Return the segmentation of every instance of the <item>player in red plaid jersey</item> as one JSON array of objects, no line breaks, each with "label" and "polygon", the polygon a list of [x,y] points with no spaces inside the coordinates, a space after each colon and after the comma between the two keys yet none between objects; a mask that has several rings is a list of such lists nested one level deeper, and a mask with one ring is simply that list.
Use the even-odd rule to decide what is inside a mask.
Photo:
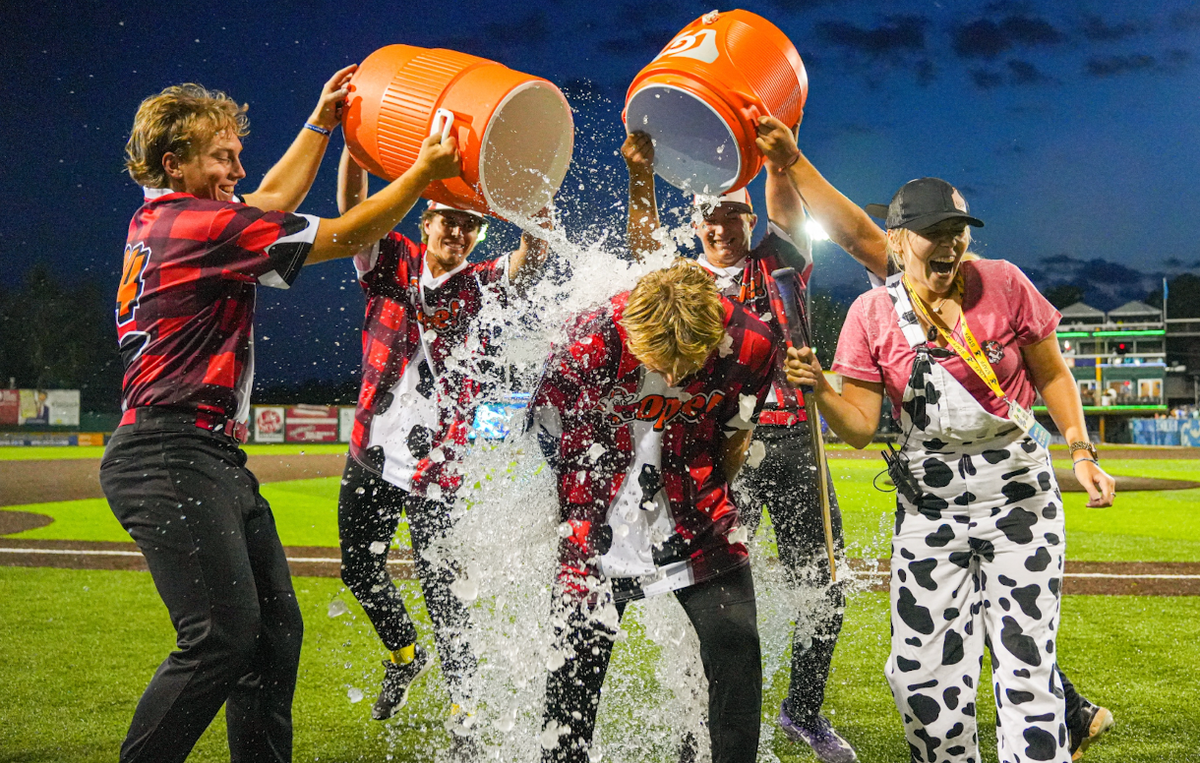
[{"label": "player in red plaid jersey", "polygon": [[[494,330],[478,318],[487,301],[506,306],[509,286],[521,287],[540,269],[548,249],[545,242],[525,232],[517,251],[476,264],[466,261],[487,222],[483,215],[431,202],[422,217],[420,244],[394,231],[353,258],[367,301],[363,333],[363,379],[339,501],[339,524],[343,580],[365,609],[389,654],[382,687],[371,716],[380,721],[391,717],[403,706],[410,684],[432,664],[432,657],[417,643],[418,631],[387,569],[387,552],[402,513],[407,515],[413,556],[453,704],[469,706],[475,661],[462,633],[467,624],[467,608],[449,589],[455,577],[447,564],[431,561],[425,550],[450,529],[451,500],[462,479],[457,466],[467,447],[477,407],[486,389],[494,385]],[[343,210],[353,207],[365,193],[367,174],[344,151],[339,171],[339,204]]]},{"label": "player in red plaid jersey", "polygon": [[140,547],[177,631],[178,650],[167,656],[141,699],[121,751],[121,761],[182,761],[224,703],[232,760],[283,761],[291,760],[291,711],[303,626],[273,517],[242,452],[253,372],[253,311],[257,284],[287,288],[303,265],[351,255],[395,226],[430,181],[459,174],[459,157],[454,140],[427,139],[414,166],[405,175],[343,217],[325,220],[292,213],[310,188],[355,66],[331,77],[308,124],[257,190],[239,199],[234,190],[243,176],[240,137],[248,132],[244,109],[223,94],[190,84],[171,87],[141,103],[126,150],[129,174],[145,189],[145,201],[130,224],[116,314],[125,370],[122,419],[101,463],[101,482],[114,514]]},{"label": "player in red plaid jersey", "polygon": [[[714,200],[696,199],[702,219],[695,227],[703,249],[697,261],[711,273],[724,295],[743,304],[770,325],[779,351],[772,375],[772,389],[755,434],[755,455],[735,486],[735,493],[746,512],[746,524],[755,529],[764,503],[771,515],[780,557],[794,585],[817,587],[825,593],[821,606],[799,616],[793,644],[790,690],[780,709],[780,722],[790,734],[795,728],[824,763],[851,763],[856,754],[820,713],[836,639],[841,629],[845,595],[838,584],[831,583],[824,547],[824,532],[815,462],[801,393],[787,384],[783,362],[786,343],[780,316],[773,314],[772,297],[779,303],[778,290],[770,274],[780,267],[793,267],[806,286],[812,271],[811,245],[804,231],[804,201],[787,171],[797,152],[793,133],[785,127],[783,136],[764,118],[758,143],[766,161],[766,194],[769,230],[763,240],[751,249],[751,235],[757,219],[745,188]],[[629,244],[635,255],[657,249],[658,216],[654,188],[653,145],[645,132],[629,135],[621,149],[630,173]],[[872,272],[886,277],[886,259],[870,247],[851,247],[848,251]],[[842,545],[841,517],[831,485],[830,500],[835,543]]]},{"label": "player in red plaid jersey", "polygon": [[668,269],[645,275],[634,289],[576,320],[566,341],[554,350],[530,405],[530,425],[537,433],[555,473],[564,528],[554,600],[566,625],[559,633],[559,648],[568,660],[548,677],[545,717],[547,731],[558,734],[558,745],[546,750],[544,761],[587,761],[601,687],[619,618],[631,599],[673,591],[696,628],[709,686],[710,732],[715,763],[755,760],[761,703],[761,674],[754,591],[742,525],[728,485],[743,462],[756,416],[767,394],[775,346],[769,329],[741,306],[720,296],[704,269],[682,259]]}]

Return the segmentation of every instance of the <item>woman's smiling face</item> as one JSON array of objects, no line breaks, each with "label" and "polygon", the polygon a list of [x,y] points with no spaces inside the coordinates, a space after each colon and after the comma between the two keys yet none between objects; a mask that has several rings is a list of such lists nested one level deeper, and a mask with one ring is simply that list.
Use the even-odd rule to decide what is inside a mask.
[{"label": "woman's smiling face", "polygon": [[968,224],[961,218],[951,218],[919,231],[909,231],[904,235],[899,228],[889,232],[898,238],[893,243],[896,250],[902,253],[905,273],[911,279],[933,292],[941,294],[949,291],[957,274],[959,264],[971,241]]}]

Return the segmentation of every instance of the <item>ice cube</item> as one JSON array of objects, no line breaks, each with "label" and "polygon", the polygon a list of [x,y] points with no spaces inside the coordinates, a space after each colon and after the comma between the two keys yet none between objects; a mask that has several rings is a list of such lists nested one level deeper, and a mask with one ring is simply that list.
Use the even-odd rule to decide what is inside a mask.
[{"label": "ice cube", "polygon": [[354,704],[363,700],[364,696],[363,691],[355,687],[350,687],[347,693],[350,703]]},{"label": "ice cube", "polygon": [[347,605],[342,599],[335,599],[328,605],[328,617],[333,618],[346,614],[349,610]]},{"label": "ice cube", "polygon": [[479,594],[479,588],[478,584],[465,574],[458,577],[450,586],[451,593],[464,602],[471,602],[477,599]]},{"label": "ice cube", "polygon": [[753,440],[750,446],[746,463],[749,468],[757,468],[761,463],[766,453],[765,444],[759,440]]},{"label": "ice cube", "polygon": [[370,553],[376,555],[387,553],[388,544],[383,541],[375,541],[370,544],[369,549]]},{"label": "ice cube", "polygon": [[733,339],[730,334],[726,333],[718,346],[718,352],[720,357],[727,357],[732,353]]},{"label": "ice cube", "polygon": [[741,394],[739,397],[739,418],[747,422],[751,420],[757,403],[757,399],[755,395]]}]

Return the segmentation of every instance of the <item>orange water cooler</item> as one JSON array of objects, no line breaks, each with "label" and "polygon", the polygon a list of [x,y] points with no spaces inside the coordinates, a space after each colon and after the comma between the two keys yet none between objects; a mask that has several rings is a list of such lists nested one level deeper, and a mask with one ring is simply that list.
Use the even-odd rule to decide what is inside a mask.
[{"label": "orange water cooler", "polygon": [[353,159],[372,173],[392,181],[414,165],[423,140],[434,131],[456,135],[462,160],[461,177],[432,183],[423,195],[433,201],[507,218],[529,217],[550,203],[569,167],[573,148],[573,122],[569,105],[559,89],[547,80],[518,72],[493,61],[445,49],[430,49],[398,44],[379,49],[362,62],[352,78],[342,127]]},{"label": "orange water cooler", "polygon": [[744,10],[709,13],[684,28],[634,80],[628,91],[623,116],[628,132],[645,131],[655,142],[655,173],[685,192],[716,195],[744,187],[758,174],[764,161],[755,143],[757,118],[771,114],[793,128],[799,122],[807,94],[807,76],[802,60],[787,37],[766,19]]}]

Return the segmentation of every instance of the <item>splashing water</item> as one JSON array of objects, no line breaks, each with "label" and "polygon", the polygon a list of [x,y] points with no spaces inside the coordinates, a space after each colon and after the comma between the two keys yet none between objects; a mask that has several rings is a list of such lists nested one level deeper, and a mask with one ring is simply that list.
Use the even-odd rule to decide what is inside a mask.
[{"label": "splashing water", "polygon": [[[470,607],[472,622],[464,636],[478,659],[479,669],[462,690],[472,703],[470,727],[484,745],[486,760],[522,762],[540,759],[543,746],[552,746],[564,729],[542,725],[546,675],[565,660],[554,644],[555,619],[550,595],[562,529],[554,479],[536,443],[520,434],[522,411],[515,412],[508,423],[510,434],[502,441],[477,440],[458,466],[465,480],[453,499],[454,527],[425,551],[427,561],[457,571],[451,592]],[[507,369],[504,377],[508,392],[531,393],[553,343],[561,340],[570,318],[633,286],[643,274],[667,266],[694,241],[693,223],[700,218],[690,201],[661,211],[662,226],[653,234],[661,249],[637,263],[629,259],[624,246],[626,179],[620,172],[615,177],[596,159],[612,146],[577,153],[572,171],[582,173],[593,193],[606,191],[619,203],[599,210],[562,193],[551,212],[558,222],[552,231],[543,230],[535,219],[513,214],[507,219],[550,243],[545,276],[506,299],[487,294],[456,364],[478,368],[487,336],[501,336],[500,354],[486,359]],[[630,604],[618,629],[614,610],[610,615],[617,642],[605,683],[590,761],[677,760],[682,739],[694,739],[700,760],[710,760],[706,717],[707,689],[696,635],[678,601],[665,595]],[[820,588],[791,585],[764,532],[750,540],[764,667],[764,697],[771,691],[792,646],[796,614],[815,611],[825,596]],[[765,707],[758,760],[773,761],[774,709]],[[799,645],[811,644],[814,631],[802,623],[795,636]],[[757,467],[765,452],[757,441],[751,449],[750,468]],[[331,618],[347,612],[340,598],[328,606]],[[604,133],[580,129],[578,135]]]}]

